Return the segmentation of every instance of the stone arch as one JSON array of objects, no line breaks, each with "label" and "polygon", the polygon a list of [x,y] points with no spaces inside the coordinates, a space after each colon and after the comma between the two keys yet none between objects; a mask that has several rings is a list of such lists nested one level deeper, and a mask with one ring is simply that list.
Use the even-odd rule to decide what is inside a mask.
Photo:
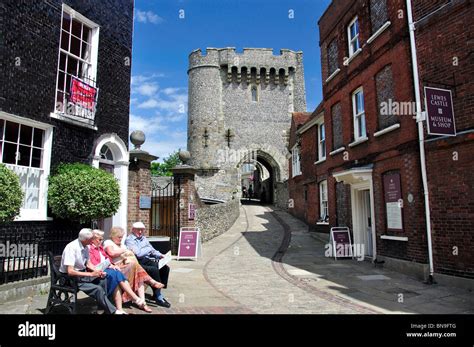
[{"label": "stone arch", "polygon": [[236,165],[240,184],[242,185],[241,170],[242,165],[249,163],[254,164],[256,171],[260,174],[264,167],[268,171],[269,175],[268,179],[261,181],[255,177],[252,185],[253,187],[254,197],[261,199],[266,203],[275,203],[279,194],[279,188],[282,183],[282,178],[285,177],[285,170],[282,170],[285,162],[284,156],[279,155],[276,151],[271,148],[261,148],[256,146],[252,146]]},{"label": "stone arch", "polygon": [[[121,196],[120,197],[121,202],[119,209],[115,215],[111,217],[111,220],[107,220],[107,229],[111,223],[114,226],[119,226],[127,230],[128,188],[128,177],[129,155],[127,146],[123,140],[115,133],[110,133],[108,134],[104,134],[95,141],[93,152],[92,166],[98,168],[105,166],[107,170],[114,174],[119,183]],[[101,149],[106,145],[110,150],[112,152],[113,160],[103,160],[101,157]],[[108,234],[109,230],[104,230]]]}]

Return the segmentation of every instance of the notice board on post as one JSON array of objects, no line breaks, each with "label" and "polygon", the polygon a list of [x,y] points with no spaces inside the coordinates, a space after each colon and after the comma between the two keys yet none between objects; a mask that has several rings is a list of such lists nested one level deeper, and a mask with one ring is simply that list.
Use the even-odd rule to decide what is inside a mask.
[{"label": "notice board on post", "polygon": [[184,259],[197,259],[199,255],[202,255],[202,246],[200,240],[200,229],[195,227],[181,227],[180,230],[177,260]]},{"label": "notice board on post", "polygon": [[333,257],[337,260],[338,257],[341,258],[353,257],[352,246],[349,228],[347,227],[332,227],[330,231],[330,243],[332,246]]}]

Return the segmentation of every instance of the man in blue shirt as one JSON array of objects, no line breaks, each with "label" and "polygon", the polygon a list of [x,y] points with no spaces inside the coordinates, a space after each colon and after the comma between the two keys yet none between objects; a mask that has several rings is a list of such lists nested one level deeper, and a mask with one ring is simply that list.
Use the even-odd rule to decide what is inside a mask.
[{"label": "man in blue shirt", "polygon": [[[145,226],[142,222],[135,222],[132,227],[131,234],[126,238],[125,245],[134,252],[140,264],[153,279],[163,284],[165,289],[167,286],[170,268],[166,265],[159,269],[159,260],[164,257],[160,252],[153,248],[148,239],[144,236]],[[155,298],[157,305],[168,308],[172,305],[163,296],[160,288],[153,288]]]}]

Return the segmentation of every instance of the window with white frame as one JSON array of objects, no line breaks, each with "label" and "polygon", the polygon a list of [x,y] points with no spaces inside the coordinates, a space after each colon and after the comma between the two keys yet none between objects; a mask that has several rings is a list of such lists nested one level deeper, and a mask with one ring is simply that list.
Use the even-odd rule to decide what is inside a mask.
[{"label": "window with white frame", "polygon": [[[95,112],[95,100],[90,100],[90,95],[97,97],[96,82],[98,51],[98,38],[99,26],[66,5],[63,5],[59,53],[55,107],[55,112],[61,115],[88,121],[93,123]],[[90,94],[88,91],[96,89],[94,93]]]},{"label": "window with white frame", "polygon": [[292,152],[292,177],[294,177],[300,175],[301,175],[300,156],[300,149],[297,144],[293,149]]},{"label": "window with white frame", "polygon": [[41,127],[25,122],[20,122],[5,118],[0,118],[0,162],[17,174],[19,178],[24,197],[20,212],[20,219],[24,220],[37,219],[46,219],[46,180],[49,173],[49,165],[51,149],[49,138],[52,131],[50,127]]},{"label": "window with white frame", "polygon": [[326,135],[325,126],[324,122],[318,125],[318,160],[320,161],[326,159]]},{"label": "window with white frame", "polygon": [[353,112],[354,128],[354,137],[355,141],[365,138],[367,137],[366,130],[365,110],[364,101],[364,96],[363,89],[359,87],[352,95]]},{"label": "window with white frame", "polygon": [[359,34],[359,28],[358,17],[355,17],[350,23],[347,29],[348,33],[349,53],[349,57],[351,57],[354,53],[358,51],[360,47]]},{"label": "window with white frame", "polygon": [[326,222],[327,222],[329,218],[328,207],[328,195],[327,184],[327,180],[323,180],[325,181],[320,182],[319,186],[320,200],[320,220]]}]

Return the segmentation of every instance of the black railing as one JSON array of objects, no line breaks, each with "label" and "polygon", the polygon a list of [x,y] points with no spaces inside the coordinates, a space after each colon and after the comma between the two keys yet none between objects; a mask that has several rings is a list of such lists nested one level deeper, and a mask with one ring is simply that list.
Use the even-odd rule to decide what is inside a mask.
[{"label": "black railing", "polygon": [[77,230],[51,231],[40,232],[36,231],[23,231],[19,233],[11,234],[0,234],[0,244],[2,247],[0,254],[0,284],[4,284],[16,281],[34,278],[47,275],[48,273],[48,253],[50,251],[56,255],[60,255],[65,247],[69,242],[77,237]]},{"label": "black railing", "polygon": [[[61,115],[80,122],[85,122],[91,125],[94,125],[97,107],[98,95],[99,90],[95,79],[84,77],[80,78],[70,73],[61,72],[66,76],[66,91],[59,90],[58,92],[61,96],[56,107],[56,111]],[[84,89],[76,88],[83,83],[87,85],[87,86],[92,87],[95,92],[91,93]],[[74,79],[78,81],[74,90],[73,89],[73,81]]]}]

